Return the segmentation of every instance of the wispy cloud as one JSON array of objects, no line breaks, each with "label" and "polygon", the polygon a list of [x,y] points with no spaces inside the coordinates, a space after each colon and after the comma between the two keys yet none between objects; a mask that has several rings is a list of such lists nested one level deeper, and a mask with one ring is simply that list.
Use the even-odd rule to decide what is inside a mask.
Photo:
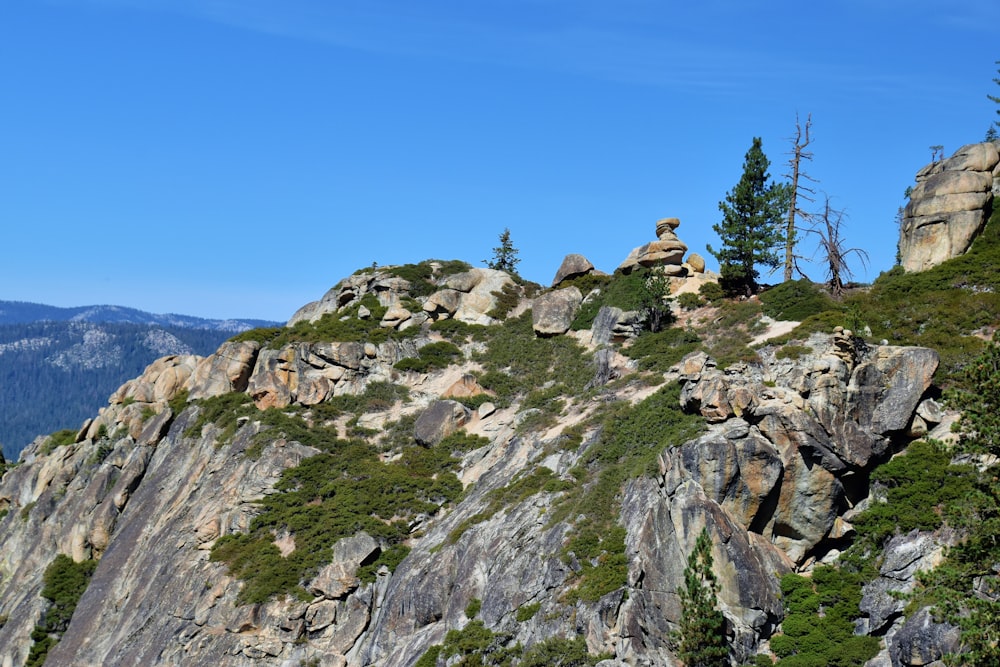
[{"label": "wispy cloud", "polygon": [[[500,2],[453,3],[442,0],[414,3],[385,0],[322,2],[318,0],[284,0],[279,4],[265,0],[49,0],[55,2],[119,10],[167,12],[285,38],[316,41],[344,48],[374,53],[554,71],[631,84],[671,87],[683,91],[727,95],[766,92],[766,86],[823,80],[825,85],[875,94],[894,94],[913,88],[917,81],[860,67],[845,60],[827,61],[811,56],[808,47],[781,54],[782,35],[770,19],[762,20],[741,2],[718,2],[704,7],[670,8],[650,0],[625,0],[612,4],[595,0],[507,0]],[[998,12],[992,0],[971,0],[963,5],[940,10],[955,24],[975,23]],[[921,0],[867,0],[858,12],[872,11],[871,2],[883,11],[895,11]],[[744,30],[742,20],[757,20],[752,30]]]}]

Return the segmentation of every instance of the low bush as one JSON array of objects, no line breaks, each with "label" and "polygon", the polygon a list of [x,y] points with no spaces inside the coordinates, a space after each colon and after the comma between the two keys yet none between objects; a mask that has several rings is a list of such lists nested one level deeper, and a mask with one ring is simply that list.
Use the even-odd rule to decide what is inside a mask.
[{"label": "low bush", "polygon": [[759,297],[764,314],[776,320],[782,320],[801,321],[810,316],[818,313],[837,308],[837,304],[818,286],[811,281],[806,279],[783,282],[760,293]]},{"label": "low bush", "polygon": [[676,300],[679,307],[685,310],[693,310],[701,306],[705,303],[700,296],[691,292],[685,292],[678,295]]},{"label": "low bush", "polygon": [[487,350],[473,357],[484,366],[484,372],[479,378],[480,385],[494,393],[499,404],[508,405],[516,397],[543,387],[550,387],[550,381],[557,377],[558,393],[569,396],[579,395],[593,375],[594,371],[588,354],[575,340],[566,336],[539,338],[535,336],[532,326],[531,311],[518,317],[506,320],[502,325],[491,327],[487,340]]},{"label": "low bush", "polygon": [[629,357],[638,361],[640,369],[659,372],[665,372],[685,356],[698,348],[701,340],[693,330],[677,327],[672,327],[655,333],[649,332],[644,332],[629,345],[623,348],[622,352]]},{"label": "low bush", "polygon": [[432,370],[445,368],[461,359],[463,355],[461,350],[451,342],[445,341],[439,341],[420,347],[418,358],[409,357],[402,359],[393,366],[401,371],[427,372]]}]

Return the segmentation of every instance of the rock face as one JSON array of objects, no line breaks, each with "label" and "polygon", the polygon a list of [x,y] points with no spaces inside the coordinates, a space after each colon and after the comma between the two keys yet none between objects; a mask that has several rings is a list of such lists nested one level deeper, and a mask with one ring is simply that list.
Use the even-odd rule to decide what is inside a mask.
[{"label": "rock face", "polygon": [[1000,155],[997,143],[989,142],[963,146],[952,157],[926,166],[917,173],[917,181],[904,212],[899,247],[902,267],[908,271],[922,271],[966,252],[987,221],[994,197],[1000,190]]},{"label": "rock face", "polygon": [[[361,393],[375,381],[401,381],[390,366],[432,340],[424,335],[377,344],[354,342],[294,343],[272,350],[255,343],[227,343],[209,358],[165,357],[120,389],[72,443],[46,451],[40,439],[0,481],[0,564],[0,665],[22,665],[30,647],[32,628],[46,608],[41,592],[45,568],[58,553],[100,561],[69,626],[47,660],[56,665],[321,665],[411,667],[428,648],[469,623],[465,611],[473,599],[482,601],[477,620],[527,646],[552,637],[584,637],[589,651],[612,654],[605,666],[678,664],[668,641],[680,618],[679,590],[688,555],[703,528],[711,535],[721,609],[729,626],[735,664],[747,664],[783,618],[778,575],[830,557],[851,529],[845,514],[868,495],[860,480],[908,438],[917,412],[930,428],[941,415],[927,399],[938,357],[930,349],[878,346],[864,354],[837,345],[840,339],[818,333],[806,342],[811,352],[792,362],[763,348],[760,365],[719,369],[704,352],[686,356],[666,378],[680,384],[680,407],[704,418],[704,430],[690,440],[649,445],[652,470],[623,482],[613,508],[624,531],[624,572],[616,586],[595,599],[572,599],[584,569],[601,565],[564,552],[577,513],[560,514],[560,500],[581,482],[575,475],[602,427],[589,425],[571,441],[569,432],[516,428],[519,405],[488,406],[474,414],[459,402],[437,397],[478,393],[474,376],[475,362],[430,379],[411,374],[411,403],[393,409],[412,420],[414,440],[431,450],[453,431],[489,419],[488,444],[463,453],[457,476],[466,487],[458,501],[404,523],[409,553],[395,567],[359,574],[380,555],[378,531],[358,532],[331,545],[325,564],[303,581],[304,595],[239,605],[240,583],[208,555],[217,538],[247,531],[264,497],[275,493],[285,470],[321,452],[244,415],[223,439],[224,427],[196,420],[209,403],[176,404],[185,391],[206,399],[242,391],[261,408],[293,408],[310,415],[329,397]],[[882,567],[883,585],[866,590],[867,624],[874,633],[900,620],[889,590],[904,590],[911,569],[936,557],[934,544],[898,542]],[[467,302],[509,283],[502,273],[475,269],[443,281],[427,317],[482,311]],[[955,630],[914,618],[898,629],[889,652],[895,665],[935,659]],[[403,286],[367,273],[339,287],[328,304],[349,304],[364,290],[381,292],[387,308]],[[607,401],[638,402],[649,387],[618,384],[576,407],[584,411]],[[597,317],[593,337],[611,339],[621,332],[623,313],[607,308]],[[275,529],[273,547],[291,554],[296,535]],[[556,312],[562,297],[579,304],[578,289],[553,291]],[[938,633],[934,642],[922,640],[925,627]],[[269,445],[254,453],[262,437]]]}]

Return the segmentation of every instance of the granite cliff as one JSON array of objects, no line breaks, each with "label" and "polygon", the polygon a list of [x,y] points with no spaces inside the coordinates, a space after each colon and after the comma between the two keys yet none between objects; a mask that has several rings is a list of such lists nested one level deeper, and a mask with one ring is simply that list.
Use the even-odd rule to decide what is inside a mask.
[{"label": "granite cliff", "polygon": [[[734,664],[752,661],[784,619],[778,576],[833,561],[852,537],[851,519],[869,499],[868,472],[917,437],[947,421],[932,397],[937,354],[929,349],[860,344],[846,331],[813,335],[791,355],[765,345],[754,361],[721,368],[703,351],[690,353],[664,371],[644,371],[626,353],[639,315],[605,306],[587,329],[568,322],[595,293],[582,282],[537,295],[502,272],[427,263],[419,277],[403,278],[391,267],[357,273],[296,314],[288,327],[233,339],[208,357],[181,355],[162,358],[112,394],[108,405],[67,444],[38,438],[0,483],[0,648],[4,667],[24,664],[49,603],[42,595],[46,569],[60,553],[97,566],[47,665],[411,665],[464,630],[512,652],[576,642],[604,665],[676,664],[669,638],[681,614],[678,595],[688,554],[702,529],[709,531]],[[429,452],[452,461],[421,479],[442,483],[408,507],[371,512],[320,550],[290,591],[248,600],[246,579],[216,546],[259,528],[267,501],[305,486],[305,476],[288,477],[305,462],[336,456],[347,441],[381,467],[408,467],[413,479]],[[265,528],[266,542],[290,562],[300,555],[310,522]],[[511,389],[522,359],[542,355],[538,386]],[[870,630],[883,638],[901,622],[885,596]],[[351,340],[322,339],[323,326],[349,327]],[[882,655],[895,664],[909,664],[899,648],[889,641]],[[450,345],[447,361],[407,367],[399,362],[426,360]],[[327,498],[320,491],[302,505],[325,508],[341,487]],[[322,430],[336,435],[330,446],[302,435]],[[404,494],[400,482],[383,493]]]}]

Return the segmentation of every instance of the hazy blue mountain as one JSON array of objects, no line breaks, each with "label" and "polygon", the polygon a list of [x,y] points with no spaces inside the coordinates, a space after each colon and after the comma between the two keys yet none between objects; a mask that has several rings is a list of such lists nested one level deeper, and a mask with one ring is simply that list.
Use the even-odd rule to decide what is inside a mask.
[{"label": "hazy blue mountain", "polygon": [[237,333],[248,329],[265,326],[275,326],[274,322],[252,319],[231,319],[225,320],[211,319],[175,314],[155,314],[128,307],[108,305],[96,305],[65,308],[27,302],[9,301],[0,301],[0,325],[29,323],[41,321],[64,322],[121,323],[143,324],[179,327],[191,329],[206,329]]},{"label": "hazy blue mountain", "polygon": [[181,315],[156,315],[133,309],[114,306],[93,306],[74,308],[60,308],[38,304],[0,301],[0,442],[7,460],[15,460],[22,449],[38,435],[65,428],[77,428],[106,404],[111,393],[126,381],[139,375],[148,364],[160,357],[173,354],[209,355],[235,333],[259,326],[274,326],[278,323],[256,320],[213,320]]}]

